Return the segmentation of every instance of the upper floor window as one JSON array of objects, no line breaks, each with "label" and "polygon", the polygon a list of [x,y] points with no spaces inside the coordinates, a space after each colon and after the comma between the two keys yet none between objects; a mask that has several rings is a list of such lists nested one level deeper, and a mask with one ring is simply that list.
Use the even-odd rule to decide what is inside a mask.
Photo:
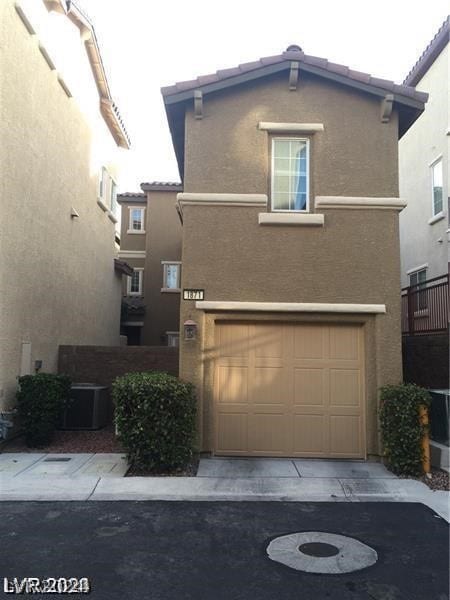
[{"label": "upper floor window", "polygon": [[111,179],[110,194],[110,209],[112,213],[113,213],[116,217],[118,212],[117,193],[117,185],[113,179]]},{"label": "upper floor window", "polygon": [[143,269],[134,269],[132,275],[128,277],[127,287],[127,291],[128,295],[142,295],[143,285]]},{"label": "upper floor window", "polygon": [[145,233],[144,222],[145,208],[137,207],[129,207],[129,224],[128,233]]},{"label": "upper floor window", "polygon": [[437,215],[443,211],[443,166],[442,157],[431,166],[432,184],[432,202],[433,216]]},{"label": "upper floor window", "polygon": [[271,195],[272,205],[272,210],[279,211],[309,211],[309,140],[296,138],[273,138],[272,143]]},{"label": "upper floor window", "polygon": [[426,285],[425,283],[427,279],[427,269],[423,268],[409,274],[410,285],[412,289],[413,294],[412,299],[413,308],[414,312],[427,308],[427,298]]},{"label": "upper floor window", "polygon": [[180,287],[181,263],[177,262],[167,262],[163,261],[164,272],[163,275],[163,291],[167,291],[169,290],[176,291],[180,291]]},{"label": "upper floor window", "polygon": [[106,168],[102,167],[100,171],[99,176],[98,195],[99,199],[103,200],[106,198],[107,188],[108,173]]}]

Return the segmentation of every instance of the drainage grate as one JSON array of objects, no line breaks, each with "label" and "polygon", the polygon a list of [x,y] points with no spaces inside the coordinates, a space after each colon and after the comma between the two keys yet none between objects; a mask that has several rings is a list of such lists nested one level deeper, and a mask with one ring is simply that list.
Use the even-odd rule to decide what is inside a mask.
[{"label": "drainage grate", "polygon": [[50,457],[52,458],[47,458],[42,462],[67,462],[71,460],[73,460],[69,457],[54,457],[56,458]]},{"label": "drainage grate", "polygon": [[278,537],[272,540],[267,547],[267,554],[270,559],[285,565],[296,570],[313,573],[332,574],[342,574],[360,570],[374,565],[378,561],[378,556],[375,550],[358,540],[345,536],[323,532],[300,532]]}]

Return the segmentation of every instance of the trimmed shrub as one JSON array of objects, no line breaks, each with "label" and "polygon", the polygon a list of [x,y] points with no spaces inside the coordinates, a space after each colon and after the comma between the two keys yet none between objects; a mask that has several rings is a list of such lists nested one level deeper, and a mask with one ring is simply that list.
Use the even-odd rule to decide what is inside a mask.
[{"label": "trimmed shrub", "polygon": [[16,396],[18,403],[18,410],[25,432],[26,444],[30,447],[42,447],[47,445],[52,441],[57,422],[70,397],[71,381],[68,376],[46,373],[39,373],[34,375],[26,375],[18,378],[19,384],[19,389]]},{"label": "trimmed shrub", "polygon": [[381,404],[380,419],[384,454],[388,468],[397,475],[410,475],[415,476],[423,473],[422,459],[423,461],[422,439],[428,428],[420,423],[420,407],[429,407],[431,402],[430,396],[426,390],[414,384],[402,384],[400,385],[391,385],[381,388]]},{"label": "trimmed shrub", "polygon": [[128,462],[136,472],[152,471],[156,472],[171,471],[184,467],[193,456],[196,433],[196,402],[194,386],[166,373],[158,372],[130,373],[117,378],[112,384],[112,393],[115,404],[115,419],[120,439],[127,453]]}]

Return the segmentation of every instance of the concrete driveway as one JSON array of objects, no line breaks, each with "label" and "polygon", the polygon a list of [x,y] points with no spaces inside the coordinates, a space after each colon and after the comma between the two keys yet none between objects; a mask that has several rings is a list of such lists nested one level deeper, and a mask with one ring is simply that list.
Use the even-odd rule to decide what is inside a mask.
[{"label": "concrete driveway", "polygon": [[[46,578],[88,578],[93,600],[131,600],[147,598],[154,600],[325,600],[449,600],[448,566],[449,562],[448,525],[430,510],[420,504],[321,502],[100,502],[6,502],[1,505],[0,535],[2,540],[1,574],[9,586],[25,577]],[[348,537],[363,543],[376,552],[377,560],[372,566],[351,573],[328,575],[299,571],[269,559],[266,552],[268,544],[276,537],[300,532],[326,532]]]}]

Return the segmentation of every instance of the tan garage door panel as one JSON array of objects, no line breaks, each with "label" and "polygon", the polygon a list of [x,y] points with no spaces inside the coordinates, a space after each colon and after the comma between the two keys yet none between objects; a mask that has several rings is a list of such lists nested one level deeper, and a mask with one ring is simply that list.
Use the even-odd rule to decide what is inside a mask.
[{"label": "tan garage door panel", "polygon": [[218,355],[215,371],[215,451],[218,454],[359,458],[365,457],[364,418],[364,364],[362,327],[356,325],[223,323],[217,325],[217,343]]}]

